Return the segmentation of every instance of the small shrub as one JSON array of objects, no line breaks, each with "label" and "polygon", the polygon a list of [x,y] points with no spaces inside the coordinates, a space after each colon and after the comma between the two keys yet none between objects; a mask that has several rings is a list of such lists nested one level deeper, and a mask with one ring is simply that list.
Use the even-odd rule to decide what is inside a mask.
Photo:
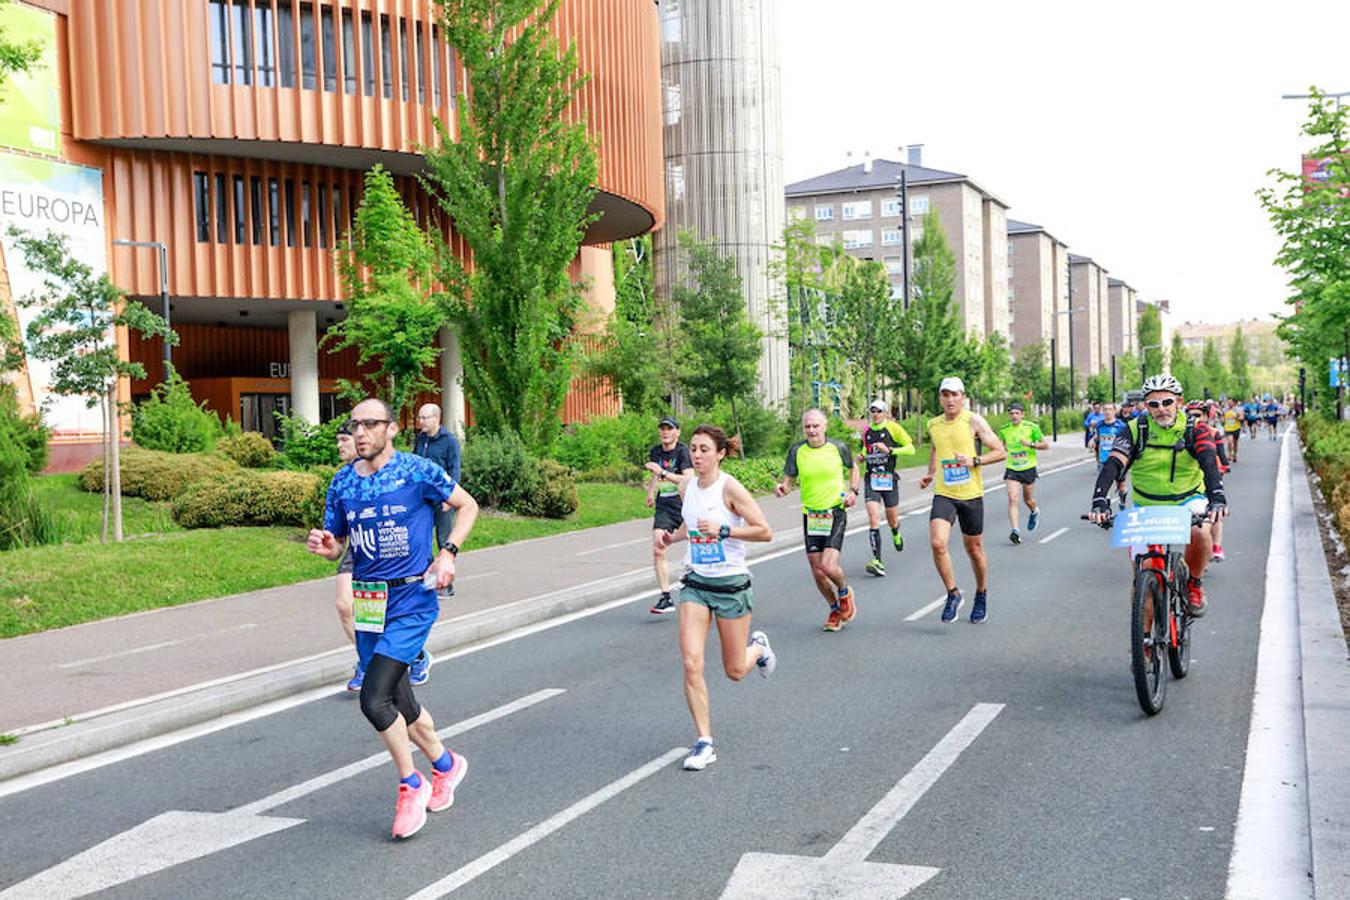
[{"label": "small shrub", "polygon": [[281,463],[286,469],[307,470],[315,466],[340,466],[341,461],[337,454],[336,437],[338,429],[348,420],[348,415],[344,413],[325,423],[315,425],[298,416],[276,416],[281,438]]},{"label": "small shrub", "polygon": [[759,494],[771,492],[783,471],[784,459],[778,456],[759,456],[743,459],[723,459],[722,469],[735,478],[752,493]]},{"label": "small shrub", "polygon": [[[239,471],[239,467],[230,459],[216,454],[178,454],[128,447],[120,453],[121,487],[123,496],[138,496],[151,501],[163,501],[172,499],[194,482],[214,476],[229,474]],[[103,488],[103,463],[99,458],[86,466],[79,475],[79,485],[87,492],[101,492]]]},{"label": "small shrub", "polygon": [[326,509],[327,493],[333,477],[340,467],[330,466],[316,466],[309,471],[318,479],[314,489],[306,500],[302,513],[303,520],[302,525],[309,528],[322,528]]},{"label": "small shrub", "polygon": [[0,444],[0,551],[21,547],[45,545],[59,542],[61,538],[59,522],[41,502],[33,486],[33,480],[27,469],[29,457],[21,446]]},{"label": "small shrub", "polygon": [[657,419],[647,415],[627,413],[620,416],[593,419],[589,423],[570,425],[555,444],[552,454],[553,459],[577,471],[582,471],[623,464],[640,465],[648,461],[650,448],[658,442]]},{"label": "small shrub", "polygon": [[186,528],[219,527],[225,526],[305,525],[305,517],[320,480],[316,474],[287,471],[261,471],[239,470],[236,474],[214,477],[194,483],[181,492],[173,502],[173,519]]},{"label": "small shrub", "polygon": [[466,490],[480,503],[506,510],[514,509],[521,499],[532,492],[537,469],[519,437],[513,433],[503,434],[475,433],[465,441],[462,457],[462,481]]},{"label": "small shrub", "polygon": [[645,485],[650,477],[650,473],[644,468],[625,463],[616,465],[602,466],[574,474],[574,481],[581,483],[611,483],[641,485]]},{"label": "small shrub", "polygon": [[39,415],[25,415],[20,412],[15,389],[12,385],[0,381],[0,444],[15,449],[21,453],[26,471],[36,475],[45,467],[48,456],[48,442],[50,432]]},{"label": "small shrub", "polygon": [[543,459],[535,461],[535,476],[531,480],[529,493],[518,500],[512,511],[524,515],[561,519],[573,514],[580,505],[571,470],[554,460]]},{"label": "small shrub", "polygon": [[170,366],[168,380],[155,388],[149,399],[137,405],[133,412],[133,440],[143,448],[174,453],[194,453],[208,450],[222,432],[219,419],[206,409],[206,403],[197,404],[192,398],[188,383]]},{"label": "small shrub", "polygon": [[216,450],[243,468],[259,469],[272,467],[278,455],[270,442],[263,434],[256,432],[247,432],[223,437],[217,444]]}]

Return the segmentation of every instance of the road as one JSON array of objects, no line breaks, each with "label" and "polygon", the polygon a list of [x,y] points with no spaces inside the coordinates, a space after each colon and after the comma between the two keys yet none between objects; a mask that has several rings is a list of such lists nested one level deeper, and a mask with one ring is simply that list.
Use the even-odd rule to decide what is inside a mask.
[{"label": "road", "polygon": [[[432,897],[701,897],[775,895],[775,878],[826,880],[825,897],[861,896],[866,879],[915,884],[911,898],[1223,897],[1243,774],[1279,444],[1248,442],[1228,483],[1233,512],[1224,541],[1229,558],[1206,577],[1212,611],[1197,625],[1192,675],[1169,689],[1164,713],[1148,720],[1137,707],[1128,669],[1128,563],[1103,532],[1079,522],[1090,493],[1092,466],[1079,465],[1041,479],[1042,527],[1020,546],[1009,544],[1001,488],[985,498],[991,581],[989,622],[942,625],[930,605],[942,592],[925,544],[926,512],[905,518],[908,550],[887,555],[888,576],[868,579],[866,533],[849,535],[844,560],[858,590],[859,617],[838,635],[820,631],[825,614],[798,550],[755,565],[755,624],[769,632],[781,660],[774,678],[733,684],[712,668],[709,681],[719,760],[702,773],[683,772],[678,759],[695,736],[684,705],[674,620],[649,616],[645,598],[438,662],[419,696],[444,728],[496,710],[449,741],[471,764],[456,804],[407,843],[389,841],[394,778],[352,696],[332,696],[57,781],[0,796],[0,897],[72,895],[106,887],[106,897]],[[969,567],[955,546],[960,585],[973,594]]]}]

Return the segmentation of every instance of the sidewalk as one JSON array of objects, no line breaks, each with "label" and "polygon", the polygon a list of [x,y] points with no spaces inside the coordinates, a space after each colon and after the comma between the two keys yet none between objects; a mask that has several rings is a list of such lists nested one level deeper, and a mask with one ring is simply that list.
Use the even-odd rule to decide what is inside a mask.
[{"label": "sidewalk", "polygon": [[[7,700],[0,712],[0,732],[21,736],[17,743],[0,749],[0,779],[180,728],[306,690],[342,684],[350,674],[355,655],[336,622],[334,577],[151,611],[10,639],[0,643],[0,675],[7,687]],[[459,562],[455,597],[442,604],[441,618],[427,643],[433,654],[617,599],[656,591],[650,559],[650,519],[642,519],[464,553]],[[758,498],[776,537],[768,544],[751,545],[750,558],[801,545],[800,502],[796,493],[787,498]],[[901,472],[901,509],[916,515],[927,510],[932,493],[919,494],[917,483],[922,467]],[[1085,460],[1078,435],[1064,435],[1043,461],[1042,472]],[[922,547],[922,521],[912,516],[904,526],[911,543]],[[867,515],[861,502],[850,512],[849,528],[864,526]],[[683,547],[671,555],[672,570],[678,573]]]}]

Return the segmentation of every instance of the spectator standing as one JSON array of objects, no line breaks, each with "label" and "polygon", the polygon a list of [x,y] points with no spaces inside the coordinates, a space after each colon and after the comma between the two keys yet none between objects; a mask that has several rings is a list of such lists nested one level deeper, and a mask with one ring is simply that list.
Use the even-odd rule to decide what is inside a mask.
[{"label": "spectator standing", "polygon": [[[428,403],[419,408],[417,419],[418,430],[414,442],[413,454],[429,459],[448,475],[457,485],[460,481],[461,465],[460,445],[455,435],[441,424],[442,414],[439,405]],[[432,555],[448,538],[454,523],[455,513],[453,509],[437,509],[434,515],[435,543],[431,549]],[[440,593],[440,600],[453,595],[453,584]]]}]

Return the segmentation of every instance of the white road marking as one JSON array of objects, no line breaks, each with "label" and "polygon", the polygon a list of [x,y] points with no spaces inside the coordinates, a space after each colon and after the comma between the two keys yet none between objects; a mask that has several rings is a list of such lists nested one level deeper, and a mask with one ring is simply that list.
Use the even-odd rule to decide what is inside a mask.
[{"label": "white road marking", "polygon": [[916,621],[926,616],[945,603],[947,595],[944,593],[935,600],[911,614],[904,619],[905,622],[911,622]]},{"label": "white road marking", "polygon": [[[1,900],[73,898],[104,890],[256,839],[303,823],[304,819],[263,816],[265,812],[342,781],[374,767],[388,764],[388,754],[383,751],[341,768],[274,793],[260,800],[218,813],[174,810],[161,813],[17,884],[0,893]],[[443,739],[485,725],[564,693],[562,689],[544,689],[447,727],[437,732]]]},{"label": "white road marking", "polygon": [[1045,537],[1038,542],[1042,544],[1047,544],[1051,542],[1068,531],[1069,527],[1063,527]]},{"label": "white road marking", "polygon": [[258,627],[256,623],[243,623],[237,626],[205,632],[187,637],[142,646],[98,656],[60,663],[55,666],[59,669],[69,669],[102,662],[124,656],[139,654],[185,643],[203,638],[234,632],[249,630]]},{"label": "white road marking", "polygon": [[454,580],[456,584],[460,584],[477,579],[485,578],[495,576],[501,573],[495,570],[490,571],[478,572],[465,576],[457,576]]},{"label": "white road marking", "polygon": [[609,550],[641,543],[651,543],[652,537],[645,537],[603,546],[575,553],[574,556],[578,557],[582,557]]},{"label": "white road marking", "polygon": [[842,900],[846,898],[901,898],[940,872],[932,867],[865,862],[881,842],[1003,709],[1003,704],[978,703],[859,821],[821,858],[751,852],[742,856],[723,893],[722,900],[766,900],[785,897],[810,897],[816,900]]},{"label": "white road marking", "polygon": [[1293,521],[1288,440],[1281,448],[1266,570],[1265,603],[1262,615],[1249,736],[1226,892],[1227,900],[1259,900],[1263,898],[1312,898],[1313,867],[1308,809],[1306,753],[1301,682],[1302,670]]},{"label": "white road marking", "polygon": [[504,862],[620,793],[659,771],[689,752],[688,748],[676,747],[634,771],[600,789],[486,854],[474,860],[447,876],[412,895],[408,900],[434,900],[450,893]]}]

